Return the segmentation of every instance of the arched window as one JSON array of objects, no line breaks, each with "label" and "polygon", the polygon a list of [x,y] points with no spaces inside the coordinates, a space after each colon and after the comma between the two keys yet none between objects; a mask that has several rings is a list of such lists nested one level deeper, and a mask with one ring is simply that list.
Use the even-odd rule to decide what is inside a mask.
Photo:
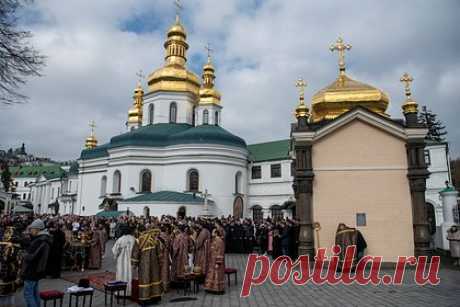
[{"label": "arched window", "polygon": [[[104,175],[101,179],[101,183],[100,196],[105,196],[107,191],[107,177]],[[71,183],[70,181],[69,183]],[[69,189],[70,191],[70,188]]]},{"label": "arched window", "polygon": [[215,111],[215,125],[218,126],[219,124],[219,112],[217,111]]},{"label": "arched window", "polygon": [[197,170],[193,169],[189,171],[188,176],[188,190],[194,192],[198,192],[199,188],[199,174]]},{"label": "arched window", "polygon": [[147,192],[151,192],[151,188],[152,178],[151,172],[148,170],[143,170],[141,173],[141,179],[140,192],[144,193]]},{"label": "arched window", "polygon": [[235,176],[235,194],[237,194],[241,193],[241,176],[242,176],[241,172],[237,172]]},{"label": "arched window", "polygon": [[170,105],[169,122],[172,123],[176,123],[177,121],[177,104],[174,102],[173,101]]},{"label": "arched window", "polygon": [[113,193],[120,193],[121,191],[121,174],[119,170],[117,170],[114,172],[113,179]]},{"label": "arched window", "polygon": [[153,103],[149,105],[148,112],[148,122],[149,124],[153,124],[154,122],[154,107]]},{"label": "arched window", "polygon": [[209,113],[207,109],[203,111],[203,124],[208,124],[209,122]]}]

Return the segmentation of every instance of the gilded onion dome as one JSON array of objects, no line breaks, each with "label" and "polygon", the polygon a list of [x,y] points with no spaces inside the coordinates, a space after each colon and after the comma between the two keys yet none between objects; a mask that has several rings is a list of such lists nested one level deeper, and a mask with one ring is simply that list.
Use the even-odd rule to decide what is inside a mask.
[{"label": "gilded onion dome", "polygon": [[128,113],[128,124],[140,124],[142,123],[143,113],[143,98],[144,92],[140,83],[139,81],[134,91],[133,100],[134,98],[133,105],[129,110]]},{"label": "gilded onion dome", "polygon": [[167,38],[164,44],[165,51],[166,53],[164,66],[150,74],[148,80],[149,92],[152,93],[160,91],[183,92],[188,92],[198,97],[200,86],[200,81],[198,76],[197,76],[186,68],[186,52],[189,46],[186,41],[186,33],[185,29],[181,23],[178,16],[176,16],[176,21],[169,29],[167,33]]},{"label": "gilded onion dome", "polygon": [[203,72],[202,76],[203,82],[201,87],[199,91],[199,105],[215,104],[220,105],[221,94],[214,88],[215,72],[214,66],[212,64],[210,56],[208,56],[208,61],[203,67]]},{"label": "gilded onion dome", "polygon": [[382,91],[372,86],[352,79],[345,74],[344,51],[351,49],[351,45],[345,44],[340,37],[335,44],[330,47],[331,51],[339,51],[339,76],[333,83],[317,92],[312,99],[312,115],[311,120],[314,122],[325,120],[331,120],[348,111],[357,106],[362,106],[376,113],[387,116],[386,112],[389,102],[388,96]]},{"label": "gilded onion dome", "polygon": [[95,136],[94,130],[95,126],[94,120],[89,123],[89,125],[91,128],[91,132],[90,136],[86,138],[85,143],[85,149],[92,149],[96,147],[98,142]]}]

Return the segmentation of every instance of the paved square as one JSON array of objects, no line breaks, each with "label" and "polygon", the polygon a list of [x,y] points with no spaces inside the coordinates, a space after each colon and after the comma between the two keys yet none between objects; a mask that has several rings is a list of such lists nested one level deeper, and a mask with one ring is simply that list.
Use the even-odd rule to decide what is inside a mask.
[{"label": "paved square", "polygon": [[[274,286],[268,282],[261,286],[253,287],[249,298],[239,298],[246,262],[247,256],[239,254],[226,254],[227,267],[233,267],[238,269],[238,283],[235,287],[232,277],[231,287],[226,289],[225,295],[215,295],[209,294],[202,290],[196,295],[196,300],[181,302],[170,302],[171,299],[183,296],[181,291],[172,290],[163,297],[160,305],[177,306],[202,306],[206,307],[213,306],[225,307],[236,306],[271,306],[275,307],[306,306],[413,306],[423,307],[460,306],[460,270],[442,267],[440,273],[441,283],[437,286],[418,286],[413,281],[413,271],[409,271],[402,286],[366,286],[352,285],[348,286],[340,285],[334,286],[328,285],[318,286],[311,284],[303,286],[298,286],[288,283],[281,287]],[[63,290],[74,284],[62,279],[47,279],[40,282],[40,290],[51,289]],[[113,242],[108,242],[102,271],[112,271],[115,267],[113,259],[109,253]],[[93,306],[104,306],[104,293],[96,290]],[[16,294],[16,306],[25,306],[21,291]],[[68,306],[68,294],[64,301],[64,306]],[[126,306],[138,306],[131,303]],[[76,274],[65,272],[62,275],[71,274]]]}]

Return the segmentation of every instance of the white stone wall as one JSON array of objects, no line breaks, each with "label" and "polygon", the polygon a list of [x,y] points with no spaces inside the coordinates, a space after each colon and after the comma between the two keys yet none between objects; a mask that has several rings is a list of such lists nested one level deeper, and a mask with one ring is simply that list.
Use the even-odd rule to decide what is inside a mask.
[{"label": "white stone wall", "polygon": [[[208,110],[208,124],[211,125],[215,125],[217,120],[219,126],[222,125],[221,116],[221,111],[222,107],[217,105],[198,105],[195,112],[196,114],[196,120],[195,125],[200,125],[204,124],[204,110]],[[217,119],[216,118],[216,110],[218,113]]]},{"label": "white stone wall", "polygon": [[[216,145],[180,145],[163,148],[117,148],[109,150],[109,158],[86,160],[79,161],[80,167],[80,185],[78,204],[82,215],[93,215],[100,211],[98,206],[104,198],[100,195],[101,187],[101,179],[103,175],[107,175],[107,193],[113,193],[113,176],[116,170],[121,171],[121,198],[133,197],[140,189],[140,173],[145,169],[151,170],[152,176],[152,192],[169,190],[170,191],[183,192],[187,190],[187,174],[190,169],[197,169],[199,173],[199,189],[203,192],[207,189],[215,203],[215,214],[220,215],[233,214],[233,204],[235,188],[235,176],[237,172],[241,173],[242,190],[240,192],[243,196],[245,208],[247,199],[247,151],[239,148]],[[159,215],[152,209],[150,215]]]},{"label": "white stone wall", "polygon": [[[264,216],[265,217],[271,216],[270,207],[274,205],[283,205],[284,202],[294,199],[294,193],[292,188],[293,178],[291,175],[291,160],[280,160],[278,161],[257,162],[249,165],[248,173],[249,179],[249,199],[248,201],[249,205],[247,214],[252,217],[252,212],[251,207],[258,205],[263,208]],[[281,178],[271,178],[271,164],[281,164]],[[261,179],[251,179],[251,172],[252,166],[258,166],[261,166]]]},{"label": "white stone wall", "polygon": [[54,213],[54,211],[48,208],[48,205],[55,202],[58,198],[61,191],[61,179],[59,178],[48,180],[42,176],[38,178],[37,182],[30,186],[31,200],[33,207],[35,213],[39,214],[50,213]]},{"label": "white stone wall", "polygon": [[16,177],[18,178],[14,178],[14,180],[13,184],[15,184],[16,188],[15,193],[18,194],[21,201],[26,201],[30,200],[31,196],[30,192],[30,186],[28,185],[35,183],[36,179],[36,177]]},{"label": "white stone wall", "polygon": [[431,162],[428,168],[430,175],[426,182],[427,188],[425,195],[427,202],[434,205],[436,214],[436,225],[439,226],[443,223],[442,204],[439,192],[446,187],[445,182],[447,181],[451,183],[451,177],[447,144],[441,144],[437,145],[429,145],[425,147],[429,152]]},{"label": "white stone wall", "polygon": [[177,109],[177,123],[183,123],[192,124],[193,112],[193,108],[195,104],[195,98],[191,94],[187,93],[160,92],[144,95],[143,116],[143,121],[142,125],[149,125],[149,105],[154,104],[154,124],[159,123],[169,123],[170,104],[176,101]]}]

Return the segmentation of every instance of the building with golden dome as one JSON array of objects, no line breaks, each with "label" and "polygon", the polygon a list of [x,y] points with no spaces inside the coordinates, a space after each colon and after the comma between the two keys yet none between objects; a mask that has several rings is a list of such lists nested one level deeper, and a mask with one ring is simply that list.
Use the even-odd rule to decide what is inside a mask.
[{"label": "building with golden dome", "polygon": [[429,174],[425,160],[425,136],[428,130],[417,121],[418,105],[411,97],[410,88],[411,77],[406,74],[400,80],[405,84],[406,100],[402,105],[404,120],[391,118],[386,112],[389,102],[388,96],[382,91],[374,87],[352,79],[345,72],[344,51],[351,49],[351,45],[345,44],[340,37],[330,49],[339,53],[339,75],[333,83],[313,94],[309,113],[309,106],[304,104],[303,91],[296,112],[297,121],[291,128],[291,147],[294,166],[294,188],[296,203],[296,213],[300,220],[299,253],[304,254],[313,254],[316,247],[330,248],[334,243],[338,224],[343,223],[360,231],[367,242],[366,254],[383,256],[384,261],[396,262],[399,255],[429,255],[431,251],[425,203],[426,180]]},{"label": "building with golden dome", "polygon": [[100,214],[107,202],[119,212],[129,212],[136,215],[220,216],[232,214],[237,217],[252,217],[256,220],[266,217],[296,216],[300,222],[299,253],[312,254],[317,247],[332,247],[338,223],[343,223],[360,230],[367,242],[367,254],[383,256],[385,261],[395,262],[399,255],[421,255],[430,253],[429,235],[425,209],[425,190],[428,173],[424,158],[426,129],[417,122],[418,107],[410,92],[411,77],[405,74],[401,79],[405,86],[406,98],[402,105],[404,119],[393,119],[386,113],[391,99],[382,90],[352,78],[346,70],[345,53],[352,46],[339,39],[330,49],[339,53],[339,70],[332,83],[316,92],[310,100],[305,94],[306,82],[299,78],[296,84],[300,93],[290,138],[266,143],[247,145],[245,140],[224,129],[221,118],[223,106],[222,95],[215,86],[216,70],[209,52],[200,77],[187,68],[187,31],[178,16],[167,31],[164,44],[165,54],[163,65],[148,75],[145,92],[140,82],[134,90],[133,102],[128,112],[127,131],[98,146],[93,133],[80,155],[79,164],[78,201],[71,213],[85,215]]}]

